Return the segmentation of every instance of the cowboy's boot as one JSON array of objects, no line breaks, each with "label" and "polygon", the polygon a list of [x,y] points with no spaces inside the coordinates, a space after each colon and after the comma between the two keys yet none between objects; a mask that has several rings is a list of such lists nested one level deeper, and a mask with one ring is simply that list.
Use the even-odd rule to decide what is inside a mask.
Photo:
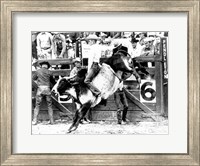
[{"label": "cowboy's boot", "polygon": [[50,121],[50,124],[53,125],[54,124],[53,113],[53,109],[52,108],[48,108],[48,112]]},{"label": "cowboy's boot", "polygon": [[118,124],[121,124],[122,120],[121,114],[121,110],[119,108],[117,111],[117,116]]},{"label": "cowboy's boot", "polygon": [[129,121],[126,117],[128,109],[128,107],[125,107],[122,113],[122,123],[124,124]]},{"label": "cowboy's boot", "polygon": [[88,83],[88,86],[89,88],[96,97],[100,95],[101,93],[96,87],[91,84],[93,83]]},{"label": "cowboy's boot", "polygon": [[37,123],[37,119],[39,112],[39,107],[36,106],[34,110],[33,121],[32,120],[32,125],[36,125]]}]

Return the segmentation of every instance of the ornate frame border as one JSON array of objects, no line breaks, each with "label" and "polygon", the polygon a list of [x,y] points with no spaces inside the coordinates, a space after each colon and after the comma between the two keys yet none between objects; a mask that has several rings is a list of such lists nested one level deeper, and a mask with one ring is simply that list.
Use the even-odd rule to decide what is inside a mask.
[{"label": "ornate frame border", "polygon": [[[111,0],[103,1],[91,1],[93,0],[82,1],[62,0],[52,1],[18,0],[19,1],[11,0],[1,0],[1,59],[0,76],[1,106],[0,104],[1,112],[0,116],[1,128],[0,138],[1,156],[1,165],[80,165],[200,165],[199,130],[200,119],[199,118],[199,88],[200,73],[199,62],[200,62],[199,55],[199,9],[200,11],[199,0],[167,0],[169,1],[161,0],[150,0],[144,1],[130,0],[124,1],[120,0],[110,1]],[[37,155],[31,154],[12,154],[12,101],[13,103],[12,94],[12,12],[58,12],[66,12],[71,11],[76,12],[80,11],[93,12],[111,12],[115,11],[120,12],[187,12],[188,16],[188,86],[188,143],[188,154],[118,154],[80,154],[76,155],[72,154],[50,154],[52,155],[44,154]]]}]

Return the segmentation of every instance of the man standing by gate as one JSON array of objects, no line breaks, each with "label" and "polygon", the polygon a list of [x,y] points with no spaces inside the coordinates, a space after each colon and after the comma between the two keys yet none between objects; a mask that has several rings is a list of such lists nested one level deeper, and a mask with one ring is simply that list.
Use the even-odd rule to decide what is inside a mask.
[{"label": "man standing by gate", "polygon": [[[117,108],[117,116],[118,124],[124,124],[129,121],[127,119],[126,117],[128,109],[128,104],[126,96],[123,89],[123,80],[120,84],[120,86],[116,92],[114,94],[114,98]],[[123,110],[121,105],[121,104],[123,105]]]},{"label": "man standing by gate", "polygon": [[50,81],[52,74],[53,73],[49,70],[48,69],[50,68],[50,64],[46,61],[44,61],[40,63],[41,67],[41,69],[37,70],[33,75],[32,79],[34,80],[32,81],[37,81],[38,89],[37,88],[36,99],[36,106],[34,110],[34,112],[32,124],[35,125],[37,124],[37,121],[41,102],[43,97],[46,97],[47,107],[48,105],[48,111],[50,122],[50,124],[54,124],[53,114],[52,103],[50,87]]}]

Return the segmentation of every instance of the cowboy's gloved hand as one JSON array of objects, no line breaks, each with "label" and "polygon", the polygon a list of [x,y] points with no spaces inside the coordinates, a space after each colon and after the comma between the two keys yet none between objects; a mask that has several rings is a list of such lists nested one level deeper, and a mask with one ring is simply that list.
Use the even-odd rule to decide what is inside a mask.
[{"label": "cowboy's gloved hand", "polygon": [[139,74],[135,71],[134,73],[133,73],[136,79],[139,84],[141,83],[141,78]]},{"label": "cowboy's gloved hand", "polygon": [[136,89],[139,89],[141,81],[140,75],[139,77],[136,77],[136,79],[138,83],[136,87]]},{"label": "cowboy's gloved hand", "polygon": [[137,81],[140,85],[141,81],[141,78],[139,77],[138,76]]}]

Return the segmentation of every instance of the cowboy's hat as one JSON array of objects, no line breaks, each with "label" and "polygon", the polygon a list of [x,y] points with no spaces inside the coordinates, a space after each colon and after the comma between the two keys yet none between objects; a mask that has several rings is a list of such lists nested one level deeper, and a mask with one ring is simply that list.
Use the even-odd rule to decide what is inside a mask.
[{"label": "cowboy's hat", "polygon": [[148,36],[155,36],[156,34],[156,32],[148,32],[148,34],[147,32]]},{"label": "cowboy's hat", "polygon": [[164,32],[156,32],[156,36],[160,37],[164,37]]},{"label": "cowboy's hat", "polygon": [[46,64],[48,67],[49,69],[51,66],[48,61],[43,61],[39,63],[42,67],[43,64]]},{"label": "cowboy's hat", "polygon": [[90,34],[89,36],[84,39],[87,40],[99,40],[99,36],[98,38],[95,34]]},{"label": "cowboy's hat", "polygon": [[131,43],[136,43],[140,40],[135,39],[137,38],[132,38]]},{"label": "cowboy's hat", "polygon": [[152,37],[148,37],[144,38],[144,40],[145,43],[148,42],[156,40]]},{"label": "cowboy's hat", "polygon": [[119,45],[113,49],[113,54],[118,53],[116,52],[120,53],[118,52],[126,53],[127,55],[128,51],[128,48],[124,46],[123,47],[121,43],[120,45]]},{"label": "cowboy's hat", "polygon": [[146,32],[135,32],[135,35],[144,34],[148,33]]},{"label": "cowboy's hat", "polygon": [[73,63],[78,62],[80,63],[81,61],[81,59],[77,57],[78,58],[73,59]]},{"label": "cowboy's hat", "polygon": [[100,35],[100,37],[106,37],[107,35],[105,33],[101,32]]}]

